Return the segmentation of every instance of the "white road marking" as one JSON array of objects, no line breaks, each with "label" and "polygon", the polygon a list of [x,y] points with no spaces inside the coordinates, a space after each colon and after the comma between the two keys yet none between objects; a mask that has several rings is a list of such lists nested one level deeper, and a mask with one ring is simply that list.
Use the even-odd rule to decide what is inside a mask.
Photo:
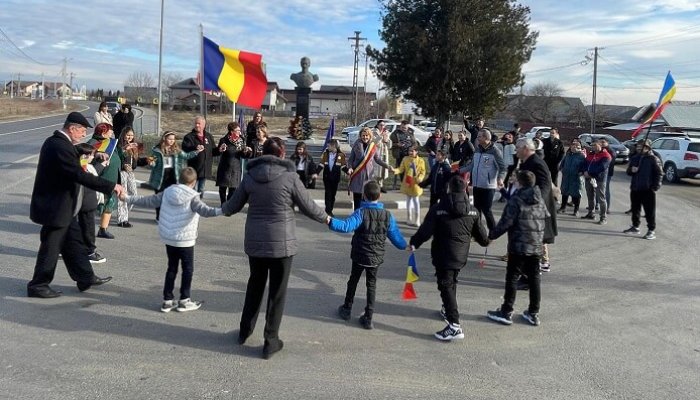
[{"label": "white road marking", "polygon": [[10,135],[13,134],[31,131],[36,130],[49,128],[58,126],[62,126],[62,123],[58,123],[52,125],[34,128],[24,130],[9,132],[0,134],[0,136]]}]

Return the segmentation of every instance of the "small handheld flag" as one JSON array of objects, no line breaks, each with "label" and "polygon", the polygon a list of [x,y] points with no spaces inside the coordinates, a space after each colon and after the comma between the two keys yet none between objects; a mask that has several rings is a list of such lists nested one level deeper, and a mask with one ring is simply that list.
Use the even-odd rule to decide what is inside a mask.
[{"label": "small handheld flag", "polygon": [[326,149],[328,146],[334,135],[335,125],[335,118],[333,117],[330,122],[330,125],[326,134],[322,151]]},{"label": "small handheld flag", "polygon": [[95,143],[94,147],[97,152],[105,153],[111,157],[111,156],[115,149],[117,145],[117,138],[109,138],[108,139],[104,139]]},{"label": "small handheld flag", "polygon": [[409,256],[406,279],[402,295],[402,300],[413,300],[417,298],[417,295],[413,287],[413,283],[419,280],[419,275],[415,258],[415,256],[413,253]]},{"label": "small handheld flag", "polygon": [[239,126],[244,133],[246,129],[246,128],[244,125],[244,114],[242,110],[239,111],[238,122]]},{"label": "small handheld flag", "polygon": [[478,265],[480,268],[484,268],[485,266],[485,257],[487,256],[488,252],[488,247],[486,247],[485,250],[484,255],[480,261],[479,260]]}]

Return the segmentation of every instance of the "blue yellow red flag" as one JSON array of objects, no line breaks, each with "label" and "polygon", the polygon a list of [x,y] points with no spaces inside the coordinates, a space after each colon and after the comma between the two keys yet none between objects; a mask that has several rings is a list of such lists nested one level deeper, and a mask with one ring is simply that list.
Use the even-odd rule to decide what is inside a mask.
[{"label": "blue yellow red flag", "polygon": [[676,92],[676,88],[675,81],[672,76],[670,70],[667,74],[665,81],[658,100],[656,104],[656,108],[653,114],[638,127],[632,134],[632,138],[634,138],[642,131],[644,127],[650,124],[659,117],[667,105],[670,103]]},{"label": "blue yellow red flag", "polygon": [[408,263],[406,279],[402,295],[402,300],[409,300],[416,299],[417,295],[412,284],[419,280],[420,275],[419,274],[416,261],[415,256],[412,252],[408,259]]}]

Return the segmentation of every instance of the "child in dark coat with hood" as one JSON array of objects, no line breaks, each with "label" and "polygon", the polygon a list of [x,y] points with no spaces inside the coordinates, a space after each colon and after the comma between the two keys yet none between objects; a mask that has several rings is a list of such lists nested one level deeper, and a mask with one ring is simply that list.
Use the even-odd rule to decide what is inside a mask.
[{"label": "child in dark coat with hood", "polygon": [[437,282],[443,304],[442,314],[448,325],[444,329],[435,333],[437,339],[446,341],[465,338],[459,320],[459,313],[456,298],[456,283],[459,272],[467,263],[471,239],[473,238],[481,245],[485,247],[489,244],[487,232],[481,224],[481,219],[479,214],[475,209],[471,209],[466,191],[466,184],[460,176],[455,176],[450,179],[448,186],[448,192],[444,194],[439,203],[431,207],[422,225],[410,240],[411,248],[418,248],[432,236],[431,251],[432,262],[436,269]]}]

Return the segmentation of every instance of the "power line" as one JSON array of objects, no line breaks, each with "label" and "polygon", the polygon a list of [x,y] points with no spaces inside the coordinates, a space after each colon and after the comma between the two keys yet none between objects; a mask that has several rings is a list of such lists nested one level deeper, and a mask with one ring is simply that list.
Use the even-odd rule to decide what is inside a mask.
[{"label": "power line", "polygon": [[526,75],[552,71],[569,68],[575,66],[583,66],[587,65],[590,61],[591,60],[587,58],[581,61],[569,64],[553,67],[542,69],[524,72]]},{"label": "power line", "polygon": [[47,66],[61,64],[59,63],[44,63],[37,60],[30,56],[26,53],[12,41],[10,37],[0,28],[0,35],[2,35],[9,44],[20,53],[20,55],[29,60],[37,64],[41,65],[45,65]]},{"label": "power line", "polygon": [[615,47],[624,47],[628,46],[648,43],[656,41],[660,41],[679,36],[683,35],[694,30],[700,29],[700,24],[695,24],[684,28],[676,29],[671,33],[664,34],[651,36],[610,45],[605,46],[608,48]]}]

